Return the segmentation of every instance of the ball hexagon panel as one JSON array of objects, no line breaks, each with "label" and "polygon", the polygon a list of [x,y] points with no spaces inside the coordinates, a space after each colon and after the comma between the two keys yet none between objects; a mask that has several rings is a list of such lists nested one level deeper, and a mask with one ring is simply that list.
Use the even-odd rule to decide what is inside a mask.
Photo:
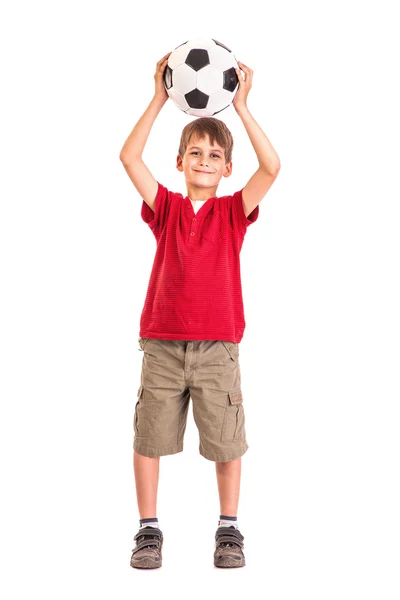
[{"label": "ball hexagon panel", "polygon": [[182,64],[172,71],[172,83],[173,87],[181,94],[185,95],[191,91],[196,88],[197,77],[196,76],[196,72],[187,65],[186,64]]},{"label": "ball hexagon panel", "polygon": [[190,49],[199,48],[205,49],[207,50],[210,48],[214,47],[215,43],[214,40],[207,38],[196,38],[186,42],[186,43]]},{"label": "ball hexagon panel", "polygon": [[198,117],[209,117],[213,115],[206,109],[196,109],[190,108],[190,110],[185,111],[186,113],[187,114]]},{"label": "ball hexagon panel", "polygon": [[178,92],[176,89],[173,88],[168,92],[170,97],[174,102],[177,106],[180,109],[185,112],[190,111],[190,107],[186,100],[185,96]]},{"label": "ball hexagon panel", "polygon": [[167,62],[168,66],[173,70],[179,66],[179,65],[184,64],[187,56],[190,51],[190,49],[186,43],[185,43],[175,49],[170,55]]},{"label": "ball hexagon panel", "polygon": [[223,72],[210,64],[202,69],[197,74],[197,88],[203,92],[209,95],[213,94],[223,87],[224,78],[223,77]]},{"label": "ball hexagon panel", "polygon": [[232,101],[232,93],[226,90],[221,89],[217,92],[211,95],[209,99],[207,106],[207,111],[212,115],[225,109]]},{"label": "ball hexagon panel", "polygon": [[216,68],[220,69],[222,71],[228,70],[230,68],[234,65],[235,61],[232,53],[228,52],[220,46],[213,45],[215,46],[208,50],[209,59],[211,64]]}]

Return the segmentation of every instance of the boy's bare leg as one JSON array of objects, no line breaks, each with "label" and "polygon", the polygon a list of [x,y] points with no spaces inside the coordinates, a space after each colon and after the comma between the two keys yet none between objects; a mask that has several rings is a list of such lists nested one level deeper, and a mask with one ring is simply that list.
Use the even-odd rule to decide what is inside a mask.
[{"label": "boy's bare leg", "polygon": [[140,519],[155,517],[157,516],[157,497],[159,474],[159,467],[160,457],[149,457],[138,454],[134,449],[134,468],[136,492],[138,508]]},{"label": "boy's bare leg", "polygon": [[241,464],[241,457],[234,460],[226,462],[216,462],[216,471],[220,503],[220,515],[237,516],[240,490]]}]

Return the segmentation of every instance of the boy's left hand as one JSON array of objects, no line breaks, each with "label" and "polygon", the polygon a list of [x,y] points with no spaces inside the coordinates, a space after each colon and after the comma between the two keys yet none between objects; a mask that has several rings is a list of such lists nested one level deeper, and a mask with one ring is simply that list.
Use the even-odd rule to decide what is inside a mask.
[{"label": "boy's left hand", "polygon": [[239,69],[235,69],[237,76],[239,80],[239,87],[235,95],[234,99],[232,103],[235,109],[242,106],[246,106],[247,98],[249,92],[251,88],[252,84],[253,71],[248,67],[239,61],[238,62],[239,67],[245,72],[246,78],[244,79]]}]

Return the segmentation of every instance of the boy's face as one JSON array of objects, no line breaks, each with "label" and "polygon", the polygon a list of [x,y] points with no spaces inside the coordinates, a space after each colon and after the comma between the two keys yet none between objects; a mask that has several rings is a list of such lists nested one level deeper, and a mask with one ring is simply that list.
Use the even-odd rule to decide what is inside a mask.
[{"label": "boy's face", "polygon": [[217,187],[222,177],[229,177],[232,171],[232,162],[226,164],[224,149],[219,146],[215,140],[213,145],[210,145],[209,135],[202,139],[191,137],[183,158],[178,155],[177,160],[177,168],[184,173],[189,193],[198,189],[203,189],[212,194]]}]

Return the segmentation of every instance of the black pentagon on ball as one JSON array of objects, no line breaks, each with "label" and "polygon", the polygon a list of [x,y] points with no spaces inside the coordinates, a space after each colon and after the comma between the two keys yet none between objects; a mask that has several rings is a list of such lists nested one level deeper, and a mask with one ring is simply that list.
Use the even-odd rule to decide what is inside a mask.
[{"label": "black pentagon on ball", "polygon": [[201,109],[206,108],[210,96],[202,92],[196,88],[187,94],[185,94],[185,98],[190,108],[195,109]]},{"label": "black pentagon on ball", "polygon": [[232,51],[223,44],[212,38],[216,45],[220,46],[227,50],[227,51],[231,52]]},{"label": "black pentagon on ball", "polygon": [[233,67],[223,72],[223,89],[225,89],[231,92],[233,92],[238,83],[239,80],[234,67]]},{"label": "black pentagon on ball", "polygon": [[167,90],[171,88],[172,86],[172,70],[167,64],[167,66],[164,72],[164,80],[165,86]]},{"label": "black pentagon on ball", "polygon": [[185,63],[196,71],[198,71],[210,63],[209,56],[207,50],[203,49],[191,49],[186,58]]}]

